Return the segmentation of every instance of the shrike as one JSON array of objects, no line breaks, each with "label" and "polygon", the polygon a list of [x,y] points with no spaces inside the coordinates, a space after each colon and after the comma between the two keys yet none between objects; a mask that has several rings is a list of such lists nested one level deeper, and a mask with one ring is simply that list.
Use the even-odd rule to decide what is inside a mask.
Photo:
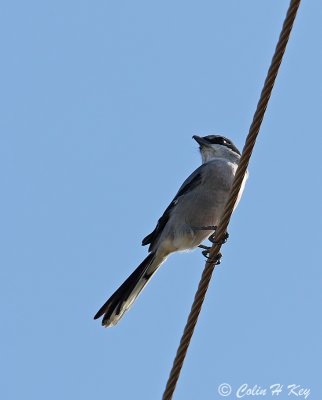
[{"label": "shrike", "polygon": [[[172,201],[158,221],[154,231],[143,239],[142,245],[149,245],[149,254],[145,259],[115,292],[100,309],[94,317],[96,319],[104,315],[101,325],[108,327],[117,324],[124,314],[128,310],[156,271],[171,253],[193,249],[199,246],[208,249],[200,243],[213,235],[219,222],[232,185],[241,154],[232,141],[222,136],[212,135],[201,137],[195,135],[193,137],[199,145],[202,161],[202,165],[193,172],[185,181]],[[246,175],[235,208],[242,194],[247,177]]]}]

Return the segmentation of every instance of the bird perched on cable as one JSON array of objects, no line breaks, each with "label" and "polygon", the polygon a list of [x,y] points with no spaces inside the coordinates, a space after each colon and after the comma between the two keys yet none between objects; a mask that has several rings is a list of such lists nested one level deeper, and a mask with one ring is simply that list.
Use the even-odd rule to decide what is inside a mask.
[{"label": "bird perched on cable", "polygon": [[[128,310],[154,274],[171,253],[188,250],[200,247],[206,251],[211,248],[200,244],[208,238],[212,238],[220,219],[232,185],[241,154],[231,140],[219,135],[212,135],[201,137],[195,135],[193,137],[199,145],[202,161],[202,165],[193,172],[185,181],[172,201],[158,221],[154,231],[143,239],[142,245],[149,245],[149,254],[144,260],[98,311],[94,318],[99,318],[104,315],[101,325],[108,327],[117,324],[124,314]],[[242,194],[247,176],[243,182],[235,208],[238,203]]]}]

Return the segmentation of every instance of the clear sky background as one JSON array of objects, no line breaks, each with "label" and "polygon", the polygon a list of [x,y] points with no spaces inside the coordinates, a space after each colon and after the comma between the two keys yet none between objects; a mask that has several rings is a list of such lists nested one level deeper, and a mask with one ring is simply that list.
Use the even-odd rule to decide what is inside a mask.
[{"label": "clear sky background", "polygon": [[[0,15],[1,69],[0,167],[1,171],[1,335],[0,397],[7,400],[132,399],[149,400],[161,397],[205,261],[199,250],[171,256],[117,327],[104,329],[92,318],[99,307],[147,254],[140,241],[149,233],[185,178],[200,164],[196,143],[190,137],[221,132],[242,148],[288,5],[287,0],[201,1],[18,1],[3,2]],[[235,392],[242,383],[266,388],[275,383],[296,384],[311,389],[310,400],[321,399],[322,330],[321,313],[322,290],[321,175],[322,50],[322,3],[317,0],[303,1],[250,165],[250,177],[242,201],[230,224],[230,241],[223,247],[223,263],[215,271],[174,398],[185,400],[221,398],[217,392],[218,385],[227,381]],[[293,398],[283,392],[278,399]]]}]

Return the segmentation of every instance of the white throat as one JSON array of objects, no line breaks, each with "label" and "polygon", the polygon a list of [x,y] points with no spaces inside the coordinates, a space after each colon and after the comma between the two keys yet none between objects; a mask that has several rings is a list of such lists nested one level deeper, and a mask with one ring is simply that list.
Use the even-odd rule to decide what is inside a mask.
[{"label": "white throat", "polygon": [[240,157],[240,155],[236,153],[227,147],[222,145],[214,144],[210,146],[202,146],[201,151],[200,149],[202,159],[202,163],[205,163],[215,158],[217,159],[220,158],[230,161],[235,163],[239,161]]}]

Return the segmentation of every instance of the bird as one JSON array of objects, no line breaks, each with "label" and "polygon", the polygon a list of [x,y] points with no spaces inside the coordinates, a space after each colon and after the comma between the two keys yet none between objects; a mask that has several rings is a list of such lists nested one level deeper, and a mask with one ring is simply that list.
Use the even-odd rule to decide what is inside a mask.
[{"label": "bird", "polygon": [[[241,155],[238,149],[230,139],[220,135],[211,135],[203,136],[194,135],[193,138],[199,146],[202,163],[183,183],[175,196],[158,221],[154,230],[141,241],[143,246],[149,245],[147,257],[143,261],[123,283],[110,297],[94,316],[95,320],[103,316],[102,323],[103,327],[110,327],[116,325],[125,313],[129,309],[155,273],[166,260],[171,253],[192,250],[198,247],[205,249],[203,255],[209,252],[210,247],[202,245],[205,240],[213,238],[216,228],[219,223],[230,192]],[[236,208],[244,189],[248,175],[248,171],[243,181],[235,207]]]}]

